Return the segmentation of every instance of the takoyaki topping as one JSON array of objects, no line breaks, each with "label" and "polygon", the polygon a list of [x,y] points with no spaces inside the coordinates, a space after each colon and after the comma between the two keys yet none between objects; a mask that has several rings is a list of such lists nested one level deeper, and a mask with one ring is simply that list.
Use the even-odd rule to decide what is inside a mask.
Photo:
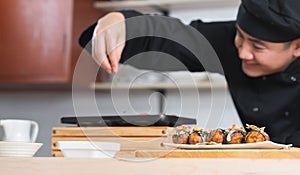
[{"label": "takoyaki topping", "polygon": [[243,131],[243,127],[238,127],[238,125],[234,124],[233,124],[231,128],[227,129],[230,131],[232,130]]},{"label": "takoyaki topping", "polygon": [[204,131],[204,128],[198,127],[194,127],[192,131],[193,132],[199,132],[197,133],[202,132]]},{"label": "takoyaki topping", "polygon": [[179,134],[186,133],[190,133],[191,129],[191,126],[187,126],[183,125],[181,126],[177,126],[175,129],[175,133],[176,131],[175,135],[176,133]]}]

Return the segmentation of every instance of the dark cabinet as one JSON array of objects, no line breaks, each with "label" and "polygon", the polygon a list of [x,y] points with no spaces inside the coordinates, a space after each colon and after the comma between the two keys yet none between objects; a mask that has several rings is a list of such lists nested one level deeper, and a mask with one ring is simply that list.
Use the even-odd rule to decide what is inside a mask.
[{"label": "dark cabinet", "polygon": [[76,61],[81,51],[77,41],[80,34],[85,28],[104,14],[104,12],[97,10],[93,8],[93,0],[10,0],[4,1],[0,1],[0,54],[0,83],[43,83],[70,83]]}]

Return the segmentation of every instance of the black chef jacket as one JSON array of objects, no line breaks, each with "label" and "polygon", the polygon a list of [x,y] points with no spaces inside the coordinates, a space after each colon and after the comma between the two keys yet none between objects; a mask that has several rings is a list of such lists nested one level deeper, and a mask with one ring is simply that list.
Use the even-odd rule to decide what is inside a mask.
[{"label": "black chef jacket", "polygon": [[[234,103],[243,125],[250,124],[256,125],[260,127],[266,126],[265,131],[269,134],[272,141],[287,144],[291,143],[295,146],[300,146],[300,87],[299,83],[300,77],[300,59],[295,60],[285,71],[261,77],[249,77],[241,70],[241,61],[238,57],[237,51],[234,45],[234,40],[236,29],[234,21],[230,22],[220,22],[204,23],[199,20],[193,21],[190,25],[199,31],[210,43],[218,56],[223,67],[225,77]],[[122,55],[121,62],[125,62],[128,59],[137,54],[148,51],[161,51],[172,55],[180,61],[191,71],[203,71],[204,69],[202,65],[195,56],[181,46],[165,39],[153,37],[141,37],[127,41]],[[87,49],[91,49],[88,43],[91,39],[95,24],[84,31],[80,39],[80,43],[83,47],[87,45]],[[122,11],[126,18],[142,15],[140,13],[133,11]],[[139,27],[130,25],[126,25],[126,29],[127,33],[134,32]],[[165,26],[160,25],[159,27],[164,27],[166,31],[172,33],[174,31],[173,26],[166,23]],[[150,19],[145,25],[158,27]],[[186,35],[190,31],[186,28]],[[181,26],[181,30],[185,30],[184,27]],[[150,16],[153,18],[156,16]]]}]

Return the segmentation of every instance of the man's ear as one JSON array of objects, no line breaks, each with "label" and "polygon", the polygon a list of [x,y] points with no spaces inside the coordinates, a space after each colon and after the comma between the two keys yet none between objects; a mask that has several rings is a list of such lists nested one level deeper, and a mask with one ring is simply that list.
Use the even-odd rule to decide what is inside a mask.
[{"label": "man's ear", "polygon": [[295,45],[295,49],[293,55],[296,57],[300,57],[300,38],[297,39],[293,41]]}]

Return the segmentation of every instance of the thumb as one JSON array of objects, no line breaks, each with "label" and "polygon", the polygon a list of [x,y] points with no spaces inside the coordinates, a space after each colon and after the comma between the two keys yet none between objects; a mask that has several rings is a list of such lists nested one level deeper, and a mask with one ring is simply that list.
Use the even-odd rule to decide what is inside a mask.
[{"label": "thumb", "polygon": [[116,48],[109,54],[111,69],[113,73],[114,73],[118,72],[119,68],[119,60],[120,62],[122,52],[125,46],[125,44],[122,44],[120,45]]}]

